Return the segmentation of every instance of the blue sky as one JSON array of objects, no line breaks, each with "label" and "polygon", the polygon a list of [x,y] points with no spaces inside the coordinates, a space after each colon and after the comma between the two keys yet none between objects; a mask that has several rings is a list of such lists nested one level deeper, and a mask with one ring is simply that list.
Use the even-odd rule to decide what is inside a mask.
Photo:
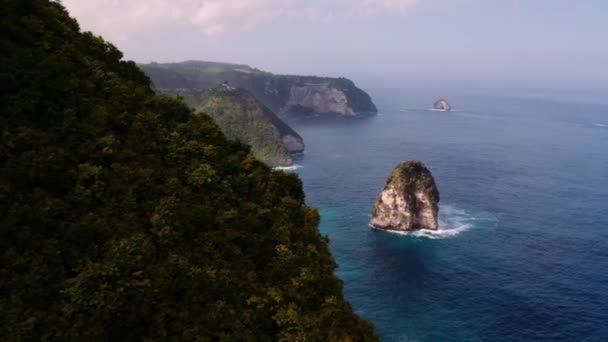
[{"label": "blue sky", "polygon": [[64,5],[78,18],[84,28],[104,36],[124,51],[127,58],[142,62],[156,61],[163,62],[194,59],[243,63],[276,73],[300,73],[326,75],[355,75],[421,77],[459,77],[544,80],[567,80],[603,82],[608,80],[608,46],[605,41],[608,30],[608,1],[590,0],[324,0],[63,0]]}]

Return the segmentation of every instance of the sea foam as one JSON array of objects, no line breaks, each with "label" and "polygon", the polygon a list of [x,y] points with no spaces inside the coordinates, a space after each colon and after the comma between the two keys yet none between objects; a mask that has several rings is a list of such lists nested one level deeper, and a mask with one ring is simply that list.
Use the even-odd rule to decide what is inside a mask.
[{"label": "sea foam", "polygon": [[449,110],[439,109],[433,108],[429,108],[425,110],[427,111],[436,112],[455,113],[464,112],[466,111],[462,109],[455,109],[453,108]]},{"label": "sea foam", "polygon": [[295,165],[284,167],[275,167],[272,169],[276,170],[289,171],[294,171],[303,167],[302,165],[294,164]]},{"label": "sea foam", "polygon": [[[439,224],[439,228],[436,230],[430,230],[424,229],[406,232],[402,231],[391,231],[378,228],[370,224],[371,228],[399,235],[417,237],[421,237],[431,239],[439,239],[452,237],[460,234],[476,226],[475,222],[488,220],[488,218],[474,216],[463,210],[455,208],[449,205],[440,207]],[[493,217],[491,220],[494,221]]]},{"label": "sea foam", "polygon": [[370,224],[369,226],[374,229],[379,230],[390,233],[399,235],[417,237],[422,237],[430,239],[440,239],[455,236],[471,228],[471,225],[467,224],[454,228],[445,228],[440,226],[438,230],[431,230],[423,229],[412,231],[404,232],[406,231],[400,231],[386,230],[378,228]]}]

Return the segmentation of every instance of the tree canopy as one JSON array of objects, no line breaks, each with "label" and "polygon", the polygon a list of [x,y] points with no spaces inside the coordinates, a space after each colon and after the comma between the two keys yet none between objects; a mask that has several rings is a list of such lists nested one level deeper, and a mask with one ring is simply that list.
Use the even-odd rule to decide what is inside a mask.
[{"label": "tree canopy", "polygon": [[319,213],[306,206],[301,182],[296,175],[275,171],[253,157],[247,146],[226,139],[215,123],[207,115],[194,115],[183,102],[154,94],[150,81],[133,62],[123,61],[121,52],[98,36],[82,32],[60,3],[43,0],[2,0],[0,24],[0,180],[0,334],[3,340],[282,340],[286,341],[327,340],[339,341],[376,339],[371,323],[357,317],[343,297],[341,281],[333,274],[336,264],[328,249],[327,239],[318,232]]},{"label": "tree canopy", "polygon": [[293,162],[290,151],[282,139],[287,136],[297,142],[296,147],[304,148],[303,139],[274,113],[246,90],[242,88],[221,85],[210,89],[185,89],[163,90],[163,94],[182,97],[185,103],[198,111],[206,113],[216,122],[227,138],[241,141],[249,146],[255,157],[271,166],[291,166]]}]

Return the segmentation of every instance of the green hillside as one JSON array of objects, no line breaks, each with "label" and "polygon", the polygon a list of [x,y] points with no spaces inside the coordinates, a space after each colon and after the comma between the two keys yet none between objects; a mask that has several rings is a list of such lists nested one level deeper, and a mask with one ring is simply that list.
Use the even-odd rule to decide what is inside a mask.
[{"label": "green hillside", "polygon": [[1,16],[0,57],[0,173],[0,336],[3,341],[331,341],[375,340],[372,324],[357,317],[342,295],[342,283],[334,274],[336,263],[329,253],[327,239],[318,232],[319,213],[305,205],[301,181],[296,175],[275,171],[254,158],[245,145],[228,140],[208,115],[195,115],[187,106],[174,99],[155,95],[148,78],[131,62],[122,61],[122,53],[99,37],[81,31],[59,3],[46,0],[3,0]]},{"label": "green hillside", "polygon": [[250,146],[255,157],[272,166],[288,166],[292,165],[291,153],[302,152],[304,148],[303,140],[295,131],[281,120],[269,109],[244,89],[225,85],[206,90],[174,90],[167,94],[181,96],[186,103],[200,112],[207,114],[213,118],[228,138],[238,140]]}]

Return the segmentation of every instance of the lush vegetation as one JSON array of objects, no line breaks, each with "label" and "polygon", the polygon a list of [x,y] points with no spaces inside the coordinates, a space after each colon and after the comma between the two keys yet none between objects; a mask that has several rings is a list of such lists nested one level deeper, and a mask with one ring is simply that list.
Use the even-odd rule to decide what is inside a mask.
[{"label": "lush vegetation", "polygon": [[396,184],[400,185],[404,191],[411,189],[422,191],[428,196],[431,201],[435,202],[439,202],[439,194],[436,187],[434,179],[431,172],[423,162],[418,160],[410,160],[408,161],[400,162],[392,171],[387,180],[387,184],[397,180]]},{"label": "lush vegetation", "polygon": [[236,341],[375,340],[372,324],[357,317],[342,296],[342,283],[333,274],[336,264],[329,253],[327,242],[317,231],[318,213],[305,205],[301,182],[296,176],[273,170],[253,157],[245,145],[228,140],[207,115],[194,115],[189,108],[175,99],[155,95],[148,79],[134,63],[121,61],[122,55],[115,47],[89,33],[83,33],[59,3],[42,0],[3,0],[0,22],[0,88],[0,336],[3,341],[37,340],[166,340]]},{"label": "lush vegetation", "polygon": [[186,103],[200,112],[210,115],[228,138],[238,140],[250,146],[255,157],[272,166],[288,166],[292,164],[291,151],[283,142],[283,137],[288,135],[297,140],[303,148],[302,138],[291,128],[281,120],[269,109],[244,89],[221,85],[211,89],[199,90],[166,90],[165,94],[181,96]]},{"label": "lush vegetation", "polygon": [[[143,70],[149,75],[158,89],[205,89],[214,87],[224,82],[230,83],[246,89],[267,106],[276,113],[281,113],[287,104],[293,86],[327,82],[329,87],[343,90],[346,95],[349,105],[358,113],[376,113],[377,110],[369,95],[359,88],[351,81],[345,78],[334,78],[306,76],[276,75],[243,65],[195,61],[186,61],[188,62],[162,64],[156,63],[140,65]],[[302,108],[301,114],[306,114],[306,108]]]}]

